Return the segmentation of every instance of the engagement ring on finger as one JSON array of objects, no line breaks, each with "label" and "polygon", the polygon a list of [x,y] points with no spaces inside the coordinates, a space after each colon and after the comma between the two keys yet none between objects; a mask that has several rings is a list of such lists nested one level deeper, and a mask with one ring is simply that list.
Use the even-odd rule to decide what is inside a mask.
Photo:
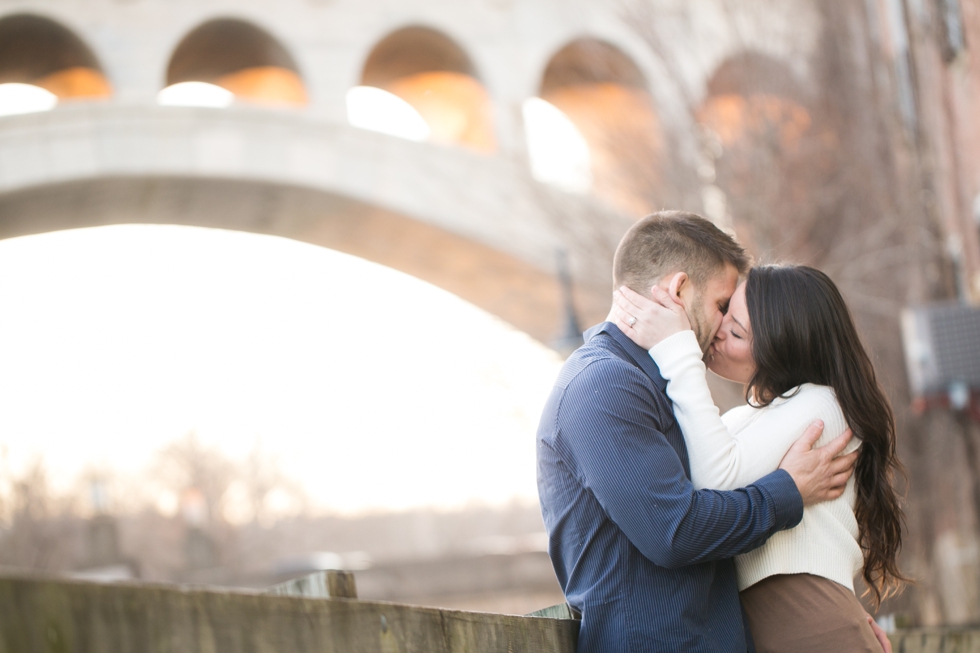
[{"label": "engagement ring on finger", "polygon": [[637,321],[637,317],[630,316],[630,317],[627,323],[630,327],[634,326]]}]

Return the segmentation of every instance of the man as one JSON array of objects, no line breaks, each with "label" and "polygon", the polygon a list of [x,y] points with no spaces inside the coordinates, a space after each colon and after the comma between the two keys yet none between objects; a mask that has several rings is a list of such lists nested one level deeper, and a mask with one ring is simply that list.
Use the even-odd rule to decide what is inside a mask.
[{"label": "man", "polygon": [[[656,652],[661,653],[744,653],[752,647],[740,606],[732,557],[762,545],[772,534],[800,523],[804,506],[840,496],[858,454],[837,457],[851,437],[849,432],[821,449],[811,450],[824,428],[817,422],[785,456],[780,469],[746,488],[728,492],[692,489],[686,448],[665,391],[666,383],[650,356],[607,321],[586,332],[587,341],[565,363],[543,413],[538,433],[538,485],[552,562],[569,604],[582,613],[579,653]],[[740,275],[746,273],[749,261],[741,246],[706,220],[690,213],[661,212],[640,220],[623,238],[614,261],[614,287],[626,285],[646,294],[655,283],[682,301],[703,349],[713,340]]]}]

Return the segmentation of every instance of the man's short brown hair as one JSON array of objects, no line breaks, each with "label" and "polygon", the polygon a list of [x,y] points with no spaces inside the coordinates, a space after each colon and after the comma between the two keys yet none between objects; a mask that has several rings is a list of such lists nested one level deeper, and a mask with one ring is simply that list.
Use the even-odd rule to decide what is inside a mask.
[{"label": "man's short brown hair", "polygon": [[626,286],[645,296],[649,296],[650,288],[666,275],[675,272],[686,272],[696,288],[703,288],[710,278],[730,264],[738,270],[739,275],[744,275],[750,266],[750,260],[744,249],[730,236],[707,220],[693,213],[678,211],[660,211],[641,219],[625,234],[616,251],[614,259],[614,287]]}]

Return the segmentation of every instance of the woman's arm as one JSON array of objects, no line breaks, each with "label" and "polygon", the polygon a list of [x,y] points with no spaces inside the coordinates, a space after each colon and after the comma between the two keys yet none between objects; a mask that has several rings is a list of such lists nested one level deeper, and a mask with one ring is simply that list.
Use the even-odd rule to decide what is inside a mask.
[{"label": "woman's arm", "polygon": [[[652,348],[650,353],[668,383],[667,392],[674,405],[674,414],[683,433],[688,450],[692,481],[695,488],[732,489],[743,487],[776,470],[787,451],[813,421],[823,419],[826,429],[818,444],[827,442],[841,434],[846,428],[843,416],[831,390],[817,386],[807,386],[790,401],[768,407],[735,436],[730,433],[712,400],[706,379],[706,370],[701,358],[701,350],[692,331],[683,331],[664,340]],[[849,451],[857,446],[856,441],[848,447]]]}]

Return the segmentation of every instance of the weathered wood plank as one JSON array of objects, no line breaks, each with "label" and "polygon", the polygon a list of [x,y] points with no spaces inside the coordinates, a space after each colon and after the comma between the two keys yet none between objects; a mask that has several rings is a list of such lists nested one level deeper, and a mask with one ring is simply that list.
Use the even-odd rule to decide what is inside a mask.
[{"label": "weathered wood plank", "polygon": [[393,604],[339,599],[319,599],[146,585],[112,585],[20,578],[0,578],[0,653],[479,653],[574,653],[578,624],[574,621],[462,612]]},{"label": "weathered wood plank", "polygon": [[353,572],[331,570],[326,572],[326,577],[328,588],[328,593],[330,597],[356,599],[357,595],[356,582]]},{"label": "weathered wood plank", "polygon": [[[441,610],[395,604],[331,598],[326,599],[147,585],[110,585],[27,578],[0,578],[0,653],[482,653],[574,653],[579,622],[567,619],[535,618]],[[890,636],[895,653],[980,653],[980,629],[933,628],[900,631]],[[537,614],[557,611],[555,606]]]},{"label": "weathered wood plank", "polygon": [[571,619],[580,620],[581,616],[574,612],[571,607],[566,603],[559,604],[538,610],[525,615],[529,617],[536,617],[558,619]]},{"label": "weathered wood plank", "polygon": [[948,628],[930,628],[899,631],[889,636],[895,653],[980,653],[980,630],[974,629]]},{"label": "weathered wood plank", "polygon": [[353,572],[334,570],[326,570],[317,572],[298,578],[278,584],[267,589],[265,593],[283,596],[298,596],[310,598],[336,598],[357,599],[357,591],[355,578]]}]

